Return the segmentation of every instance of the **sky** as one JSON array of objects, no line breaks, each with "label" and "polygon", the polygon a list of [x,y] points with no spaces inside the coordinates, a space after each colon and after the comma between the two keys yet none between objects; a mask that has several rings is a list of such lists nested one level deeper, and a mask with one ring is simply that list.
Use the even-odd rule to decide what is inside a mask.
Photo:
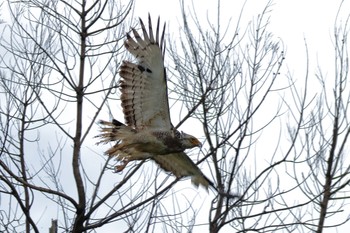
[{"label": "sky", "polygon": [[[273,33],[274,36],[282,41],[286,52],[286,57],[285,66],[296,78],[301,80],[305,77],[306,61],[305,42],[309,50],[310,64],[310,72],[313,73],[316,69],[318,63],[327,73],[332,73],[333,58],[334,54],[332,43],[333,29],[337,11],[340,1],[336,0],[275,0],[271,6],[269,30]],[[140,0],[136,0],[134,15],[135,19],[139,17],[146,18],[149,12],[154,17],[160,16],[162,21],[166,21],[169,34],[175,40],[179,39],[176,32],[179,28],[179,24],[181,21],[181,14],[178,0],[150,0],[146,1]],[[267,1],[257,0],[222,0],[220,16],[228,22],[231,18],[233,24],[236,22],[243,8],[241,25],[248,25],[249,21],[254,19],[265,7]],[[216,10],[216,2],[212,0],[193,0],[193,5],[187,6],[191,11],[195,10],[200,17],[204,17],[209,14],[209,18],[215,18]],[[191,184],[188,179],[186,182],[178,182],[179,189],[184,189]],[[341,14],[344,22],[346,15],[350,13],[344,10]],[[339,230],[339,232],[346,232],[341,229],[349,229],[350,225],[347,224]],[[350,9],[349,1],[346,2],[342,9]],[[205,199],[207,194],[200,193],[199,195]],[[188,125],[184,124],[183,129],[185,130]],[[204,192],[203,188],[198,191]]]},{"label": "sky", "polygon": [[[337,0],[276,0],[272,2],[268,30],[273,33],[274,37],[280,39],[285,49],[286,57],[283,73],[290,72],[298,83],[302,86],[306,73],[307,56],[306,47],[308,51],[309,61],[309,73],[311,82],[315,80],[315,74],[319,66],[326,75],[328,79],[332,80],[334,69],[334,50],[333,45],[334,37],[334,26],[341,22],[345,22],[350,12],[350,1],[345,1],[337,18],[337,14],[341,1]],[[181,14],[178,2],[177,0],[164,1],[158,0],[150,0],[145,4],[140,1],[136,1],[135,16],[145,18],[149,11],[153,17],[160,16],[162,20],[166,21],[169,32],[175,31],[173,40],[176,40],[176,30],[178,30],[178,23],[181,22]],[[263,9],[268,1],[254,0],[242,1],[238,0],[234,1],[225,0],[221,2],[221,15],[222,19],[232,20],[233,23],[237,20],[244,4],[241,25],[247,25],[250,20],[254,20]],[[192,12],[194,8],[196,13],[204,18],[207,14],[215,20],[216,6],[216,1],[203,0],[205,1],[193,0],[193,6],[187,6]],[[350,228],[350,224],[349,223],[337,228],[337,232],[347,232]],[[311,85],[310,91],[317,93],[319,87]],[[334,232],[334,229],[330,230],[324,232]],[[202,24],[206,24],[205,19]],[[186,125],[182,128],[186,129]]]},{"label": "sky", "polygon": [[[305,68],[305,42],[307,43],[310,57],[313,66],[317,65],[314,61],[318,60],[322,65],[327,63],[333,51],[332,45],[333,33],[333,29],[338,9],[340,5],[341,0],[309,0],[305,1],[301,0],[276,0],[272,1],[269,30],[273,33],[276,38],[280,38],[286,48],[287,56],[287,66],[294,72],[298,72],[301,68]],[[178,0],[160,1],[162,0],[149,0],[146,4],[141,1],[136,1],[135,13],[135,17],[146,17],[149,11],[154,17],[160,15],[161,19],[167,22],[167,26],[170,31],[178,29],[178,22],[181,22],[181,14]],[[262,11],[268,1],[264,0],[247,0],[249,1],[237,0],[233,1],[227,0],[221,0],[221,18],[228,21],[231,18],[233,23],[237,20],[243,6],[242,26],[255,17]],[[193,0],[193,6],[186,7],[191,10],[195,9],[198,15],[212,15],[216,13],[216,1],[212,1],[206,0],[202,1],[198,0]],[[345,9],[350,9],[350,5],[349,1],[345,1],[340,15],[343,16],[343,22],[348,13]]]}]

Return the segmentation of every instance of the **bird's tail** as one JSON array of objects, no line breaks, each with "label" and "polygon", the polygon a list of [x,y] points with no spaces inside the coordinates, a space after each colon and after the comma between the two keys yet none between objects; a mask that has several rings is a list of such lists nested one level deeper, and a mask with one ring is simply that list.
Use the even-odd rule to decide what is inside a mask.
[{"label": "bird's tail", "polygon": [[101,126],[101,134],[97,136],[101,140],[96,144],[101,144],[101,143],[105,144],[111,142],[116,142],[116,144],[111,148],[105,152],[107,155],[112,156],[117,156],[123,153],[123,147],[125,150],[125,142],[129,141],[127,139],[134,135],[137,132],[131,127],[127,126],[120,122],[115,119],[111,122],[100,120],[99,123]]},{"label": "bird's tail", "polygon": [[111,122],[100,120],[99,123],[101,126],[101,134],[96,136],[101,140],[96,144],[101,144],[101,143],[105,144],[111,142],[115,142],[116,144],[107,150],[105,154],[109,156],[114,156],[117,160],[121,162],[121,165],[117,165],[114,169],[118,172],[123,170],[129,161],[136,160],[140,158],[144,158],[146,155],[141,154],[137,151],[131,145],[130,139],[136,132],[136,130],[129,126],[127,126],[120,122],[115,119]]}]

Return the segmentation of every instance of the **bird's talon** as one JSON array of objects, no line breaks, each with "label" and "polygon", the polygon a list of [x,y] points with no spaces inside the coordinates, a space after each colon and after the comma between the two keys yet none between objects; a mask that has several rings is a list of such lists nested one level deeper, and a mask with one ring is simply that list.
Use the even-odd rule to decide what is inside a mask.
[{"label": "bird's talon", "polygon": [[116,172],[120,172],[125,168],[129,161],[125,160],[120,162],[122,162],[122,164],[121,165],[117,165],[115,166],[115,170]]}]

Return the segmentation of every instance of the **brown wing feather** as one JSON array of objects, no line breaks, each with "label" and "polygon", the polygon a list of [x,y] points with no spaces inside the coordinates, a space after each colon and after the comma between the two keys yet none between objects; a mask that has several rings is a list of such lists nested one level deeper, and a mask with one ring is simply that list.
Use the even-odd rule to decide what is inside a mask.
[{"label": "brown wing feather", "polygon": [[168,172],[172,173],[179,178],[183,177],[190,176],[193,184],[198,187],[200,184],[207,189],[211,183],[204,175],[200,170],[196,164],[189,158],[187,154],[183,152],[173,153],[165,155],[156,155],[151,158],[163,169]]},{"label": "brown wing feather", "polygon": [[164,36],[165,24],[162,32],[161,39],[159,39],[160,34],[159,19],[158,20],[155,38],[153,32],[151,20],[149,15],[149,32],[140,18],[140,22],[143,34],[143,39],[134,28],[132,31],[134,38],[127,34],[127,38],[125,44],[126,49],[136,58],[137,63],[124,60],[120,68],[121,84],[120,86],[122,106],[127,126],[116,120],[110,122],[100,121],[101,125],[104,125],[99,136],[101,139],[100,143],[105,143],[116,140],[116,144],[105,153],[111,156],[115,156],[118,160],[123,162],[122,166],[117,167],[117,171],[121,171],[129,161],[138,160],[153,159],[163,170],[173,173],[177,178],[190,176],[193,184],[197,186],[202,185],[207,189],[209,185],[213,185],[203,174],[200,170],[184,152],[177,152],[182,151],[186,148],[191,148],[200,144],[197,139],[191,141],[192,145],[183,144],[186,140],[176,136],[177,131],[174,131],[170,120],[165,68],[163,63],[165,48]]},{"label": "brown wing feather", "polygon": [[122,106],[125,118],[126,124],[137,129],[148,128],[160,128],[167,130],[172,128],[169,111],[168,97],[167,92],[166,77],[163,59],[165,48],[164,38],[165,24],[162,33],[161,40],[159,40],[159,17],[156,32],[156,37],[154,38],[151,20],[149,15],[149,34],[140,18],[140,22],[144,38],[142,38],[135,29],[132,29],[134,40],[128,33],[125,43],[126,48],[137,60],[137,64],[125,60],[120,68],[121,84],[121,96]]}]

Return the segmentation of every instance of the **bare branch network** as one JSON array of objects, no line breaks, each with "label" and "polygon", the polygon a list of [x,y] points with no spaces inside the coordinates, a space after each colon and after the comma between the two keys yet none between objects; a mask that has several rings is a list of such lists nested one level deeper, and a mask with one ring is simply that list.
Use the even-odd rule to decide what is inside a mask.
[{"label": "bare branch network", "polygon": [[173,22],[164,35],[166,47],[164,54],[170,110],[175,132],[182,130],[197,136],[203,147],[186,150],[189,157],[212,184],[207,193],[203,188],[195,189],[186,179],[165,172],[149,159],[129,162],[122,172],[115,173],[116,160],[103,153],[110,146],[96,145],[99,132],[98,119],[123,120],[123,113],[120,104],[119,68],[123,60],[135,61],[126,53],[124,45],[125,35],[133,28],[142,35],[142,31],[134,11],[134,1],[8,0],[1,5],[1,11],[10,14],[6,19],[1,13],[0,65],[0,232],[206,232],[323,232],[327,229],[335,230],[349,223],[350,163],[348,156],[350,127],[350,104],[348,49],[349,16],[344,21],[339,14],[335,20],[333,39],[334,55],[329,62],[334,64],[332,74],[322,66],[313,74],[306,42],[304,77],[295,77],[285,64],[289,60],[283,42],[275,37],[269,27],[274,4],[270,1],[248,23],[244,23],[246,9],[242,7],[240,15],[231,15],[230,21],[222,17],[226,1],[218,1],[217,6],[203,17],[196,7],[180,0],[179,29]]}]

